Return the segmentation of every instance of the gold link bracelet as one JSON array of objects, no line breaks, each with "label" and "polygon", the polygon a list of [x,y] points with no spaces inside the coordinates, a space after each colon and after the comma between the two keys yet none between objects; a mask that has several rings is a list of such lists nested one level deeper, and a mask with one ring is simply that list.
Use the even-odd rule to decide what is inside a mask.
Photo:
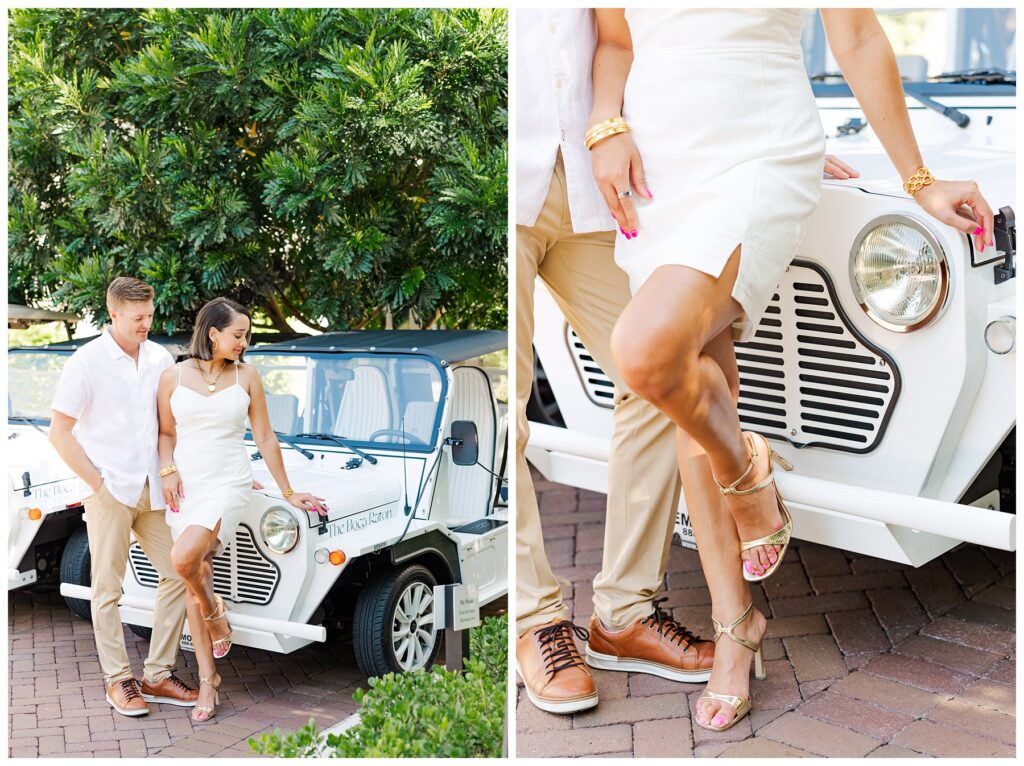
[{"label": "gold link bracelet", "polygon": [[912,197],[925,186],[930,185],[934,180],[933,176],[927,168],[922,166],[909,178],[903,183],[903,187],[906,193]]}]

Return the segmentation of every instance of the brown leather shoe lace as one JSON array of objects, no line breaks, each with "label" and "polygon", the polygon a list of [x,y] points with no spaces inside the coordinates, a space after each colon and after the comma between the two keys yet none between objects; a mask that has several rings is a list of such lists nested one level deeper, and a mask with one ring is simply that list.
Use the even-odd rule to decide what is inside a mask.
[{"label": "brown leather shoe lace", "polygon": [[692,644],[701,639],[676,621],[667,613],[661,609],[660,604],[668,600],[667,596],[653,601],[654,612],[648,617],[641,619],[641,623],[653,628],[685,650]]},{"label": "brown leather shoe lace", "polygon": [[573,634],[585,641],[589,641],[589,631],[574,624],[569,620],[564,620],[553,625],[548,626],[537,631],[536,635],[542,646],[542,656],[546,669],[546,675],[551,675],[559,671],[573,667],[585,667],[583,660],[579,653],[573,638]]},{"label": "brown leather shoe lace", "polygon": [[181,691],[187,693],[195,691],[172,673],[166,680],[170,681],[171,683]]},{"label": "brown leather shoe lace", "polygon": [[125,698],[125,702],[129,702],[136,698],[142,698],[138,683],[133,677],[120,682],[121,691]]}]

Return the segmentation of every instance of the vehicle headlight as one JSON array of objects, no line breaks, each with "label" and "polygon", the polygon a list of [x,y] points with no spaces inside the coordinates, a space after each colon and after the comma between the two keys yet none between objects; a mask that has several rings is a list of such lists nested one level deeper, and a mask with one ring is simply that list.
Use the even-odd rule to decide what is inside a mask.
[{"label": "vehicle headlight", "polygon": [[276,507],[266,511],[261,518],[260,529],[264,543],[275,553],[283,554],[288,552],[296,546],[299,536],[299,525],[293,514],[284,508]]},{"label": "vehicle headlight", "polygon": [[946,305],[950,283],[950,274],[945,254],[937,238],[923,222],[907,215],[886,215],[871,221],[855,238],[850,257],[850,277],[856,299],[868,316],[879,325],[895,332],[908,332],[926,327],[939,317]]}]

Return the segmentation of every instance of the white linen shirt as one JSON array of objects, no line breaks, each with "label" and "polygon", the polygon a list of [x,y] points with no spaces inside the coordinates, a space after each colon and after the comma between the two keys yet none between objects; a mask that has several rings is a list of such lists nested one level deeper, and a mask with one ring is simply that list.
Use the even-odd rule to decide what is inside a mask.
[{"label": "white linen shirt", "polygon": [[101,473],[106,487],[112,496],[126,506],[133,507],[140,501],[145,481],[149,479],[150,500],[153,511],[165,508],[159,473],[158,439],[157,390],[161,373],[174,364],[171,354],[157,343],[148,340],[140,345],[138,364],[116,344],[107,327],[100,337],[76,350],[64,366],[51,408],[78,420],[72,432],[88,457]]},{"label": "white linen shirt", "polygon": [[516,29],[517,114],[516,127],[516,224],[534,226],[546,199],[559,148],[563,157],[571,222],[574,233],[614,230],[616,225],[593,178],[589,153],[583,142],[593,101],[592,64],[597,38],[596,23],[592,10],[585,8],[518,9]]}]

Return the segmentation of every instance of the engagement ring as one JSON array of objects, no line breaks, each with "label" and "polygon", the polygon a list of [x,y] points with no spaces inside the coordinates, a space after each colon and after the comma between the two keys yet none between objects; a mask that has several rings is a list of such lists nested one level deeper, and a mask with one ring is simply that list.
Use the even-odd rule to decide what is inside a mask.
[{"label": "engagement ring", "polygon": [[618,192],[617,196],[619,199],[623,199],[628,198],[634,196],[631,190],[627,189],[626,191]]}]

